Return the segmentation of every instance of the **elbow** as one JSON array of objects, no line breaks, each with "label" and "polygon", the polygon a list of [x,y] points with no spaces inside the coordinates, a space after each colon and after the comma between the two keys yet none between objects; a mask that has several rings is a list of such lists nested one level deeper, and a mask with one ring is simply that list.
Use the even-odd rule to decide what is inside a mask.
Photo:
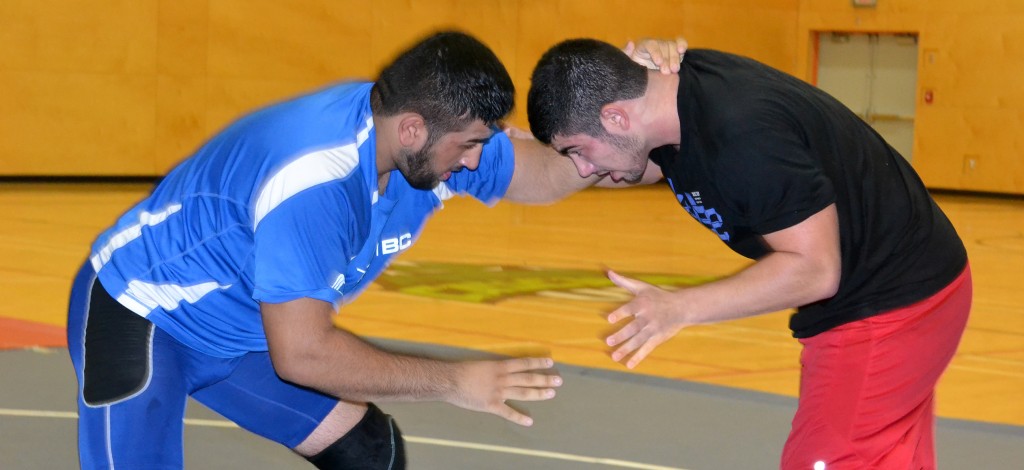
[{"label": "elbow", "polygon": [[841,266],[838,260],[834,263],[828,263],[817,270],[813,276],[816,281],[814,283],[815,301],[827,299],[834,297],[838,292],[841,280]]},{"label": "elbow", "polygon": [[564,199],[568,195],[563,193],[551,193],[534,201],[529,204],[539,206],[546,206],[551,205],[560,201]]},{"label": "elbow", "polygon": [[283,380],[296,384],[304,386],[312,386],[312,375],[310,365],[316,363],[315,359],[299,350],[287,348],[275,348],[271,347],[269,353],[275,373]]},{"label": "elbow", "polygon": [[833,297],[838,293],[841,278],[840,273],[836,272],[821,284],[821,299],[825,299]]}]

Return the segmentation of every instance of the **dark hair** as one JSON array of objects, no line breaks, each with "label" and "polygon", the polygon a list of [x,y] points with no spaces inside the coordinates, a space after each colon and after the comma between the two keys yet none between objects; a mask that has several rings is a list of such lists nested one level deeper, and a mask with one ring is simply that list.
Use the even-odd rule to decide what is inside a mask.
[{"label": "dark hair", "polygon": [[490,49],[475,38],[460,32],[446,31],[431,35],[398,56],[390,65],[386,66],[375,83],[371,95],[371,107],[374,113],[383,116],[391,116],[404,112],[414,112],[423,116],[432,141],[446,133],[462,129],[474,120],[479,119],[489,126],[510,114],[514,101],[514,86],[506,69]]},{"label": "dark hair", "polygon": [[642,66],[635,63],[616,47],[604,42],[588,39],[571,39],[558,44],[544,54],[533,71],[527,104],[528,119],[532,133],[542,142],[549,144],[554,135],[566,136],[580,134],[598,137],[608,134],[600,120],[601,108],[609,103],[637,98],[647,91],[647,70]]}]

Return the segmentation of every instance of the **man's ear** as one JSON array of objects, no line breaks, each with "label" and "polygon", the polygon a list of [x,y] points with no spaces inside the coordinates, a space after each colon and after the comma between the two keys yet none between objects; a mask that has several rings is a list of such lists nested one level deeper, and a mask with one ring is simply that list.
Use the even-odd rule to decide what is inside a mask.
[{"label": "man's ear", "polygon": [[604,106],[601,110],[601,122],[607,131],[614,134],[620,134],[628,131],[630,126],[629,117],[626,111],[613,103]]},{"label": "man's ear", "polygon": [[398,119],[398,133],[399,143],[404,147],[415,149],[419,148],[427,141],[427,131],[423,117],[416,113],[406,113]]}]

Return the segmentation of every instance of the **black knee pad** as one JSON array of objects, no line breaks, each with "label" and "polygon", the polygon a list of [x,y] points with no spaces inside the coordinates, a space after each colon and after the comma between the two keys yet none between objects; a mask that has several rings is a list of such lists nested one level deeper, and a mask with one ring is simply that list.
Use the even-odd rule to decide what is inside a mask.
[{"label": "black knee pad", "polygon": [[84,342],[83,400],[90,406],[97,406],[111,404],[132,396],[145,388],[151,374],[150,367],[151,343],[154,325],[146,319],[125,308],[110,296],[99,282],[95,282],[91,292]]},{"label": "black knee pad", "polygon": [[406,466],[404,441],[394,419],[370,402],[367,414],[348,433],[319,453],[307,459],[320,470],[405,470]]}]

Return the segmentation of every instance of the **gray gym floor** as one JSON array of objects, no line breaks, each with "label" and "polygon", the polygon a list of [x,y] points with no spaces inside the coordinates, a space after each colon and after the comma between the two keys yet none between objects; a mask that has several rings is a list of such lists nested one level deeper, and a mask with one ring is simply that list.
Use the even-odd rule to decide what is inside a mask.
[{"label": "gray gym floor", "polygon": [[[532,428],[523,428],[486,414],[470,412],[440,403],[380,404],[385,411],[395,416],[406,437],[410,470],[445,469],[667,469],[714,470],[775,468],[796,402],[792,398],[652,377],[568,366],[557,367],[566,381],[555,400],[521,406],[536,420]],[[65,349],[0,351],[0,470],[76,469],[74,377]],[[185,439],[186,467],[193,469],[311,469],[310,465],[284,448],[239,429],[193,401],[187,413]],[[940,468],[977,470],[1024,468],[1024,428],[945,419],[939,419],[937,435]],[[437,357],[458,358],[483,357],[482,353],[430,345],[378,340],[383,347]]]}]

